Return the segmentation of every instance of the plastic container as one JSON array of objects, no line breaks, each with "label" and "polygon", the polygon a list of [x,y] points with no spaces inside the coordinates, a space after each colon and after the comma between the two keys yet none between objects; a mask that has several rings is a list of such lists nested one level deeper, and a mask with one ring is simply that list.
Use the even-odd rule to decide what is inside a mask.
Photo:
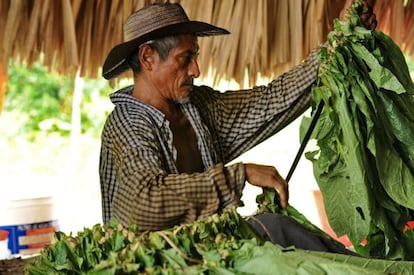
[{"label": "plastic container", "polygon": [[10,257],[11,256],[11,252],[8,248],[8,238],[9,232],[6,230],[0,230],[0,260],[6,259]]},{"label": "plastic container", "polygon": [[8,233],[8,248],[12,254],[27,255],[31,255],[39,253],[45,245],[49,244],[53,241],[54,233],[58,228],[58,221],[55,209],[54,197],[41,197],[39,198],[28,198],[9,200],[2,200],[0,203],[0,230],[6,230]]}]

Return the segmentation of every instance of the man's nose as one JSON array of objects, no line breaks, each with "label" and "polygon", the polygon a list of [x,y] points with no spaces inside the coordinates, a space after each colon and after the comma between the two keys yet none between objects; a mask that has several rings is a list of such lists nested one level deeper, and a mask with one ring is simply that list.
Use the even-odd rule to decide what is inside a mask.
[{"label": "man's nose", "polygon": [[198,78],[200,74],[199,66],[196,58],[193,58],[189,66],[189,75],[193,78]]}]

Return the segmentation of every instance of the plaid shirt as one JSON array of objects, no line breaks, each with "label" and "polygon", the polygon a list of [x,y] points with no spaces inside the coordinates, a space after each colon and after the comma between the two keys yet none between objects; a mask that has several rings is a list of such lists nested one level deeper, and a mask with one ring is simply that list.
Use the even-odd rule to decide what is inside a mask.
[{"label": "plaid shirt", "polygon": [[125,224],[133,223],[138,225],[140,230],[161,230],[177,224],[192,222],[199,218],[220,212],[223,208],[239,204],[245,182],[245,172],[243,163],[224,165],[282,129],[300,115],[309,107],[311,94],[309,89],[317,77],[317,50],[311,53],[301,64],[271,82],[266,86],[258,86],[248,90],[220,92],[206,86],[194,86],[189,102],[180,105],[195,131],[205,170],[201,173],[186,174],[177,172],[176,161],[177,153],[173,145],[173,134],[163,113],[151,106],[141,102],[131,96],[133,86],[125,88],[112,94],[111,99],[115,107],[113,111],[108,117],[103,130],[100,160],[100,173],[103,219],[106,224],[112,218]]}]

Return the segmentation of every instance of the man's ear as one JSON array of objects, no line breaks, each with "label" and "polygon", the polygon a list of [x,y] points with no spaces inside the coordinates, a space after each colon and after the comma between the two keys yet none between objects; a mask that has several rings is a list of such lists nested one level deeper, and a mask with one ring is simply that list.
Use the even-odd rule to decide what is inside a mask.
[{"label": "man's ear", "polygon": [[156,51],[148,45],[144,45],[140,47],[138,53],[138,57],[142,67],[146,69],[147,70],[151,70],[153,66],[153,64],[155,60]]}]

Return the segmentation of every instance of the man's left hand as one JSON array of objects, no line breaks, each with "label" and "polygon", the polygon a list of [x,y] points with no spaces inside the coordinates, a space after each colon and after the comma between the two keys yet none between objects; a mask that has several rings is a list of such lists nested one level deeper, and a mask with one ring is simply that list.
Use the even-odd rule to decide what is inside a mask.
[{"label": "man's left hand", "polygon": [[373,12],[373,8],[369,1],[365,0],[363,2],[364,7],[364,11],[360,16],[361,21],[362,23],[365,27],[366,28],[370,30],[375,30],[376,26],[377,26],[377,22],[375,14]]}]

